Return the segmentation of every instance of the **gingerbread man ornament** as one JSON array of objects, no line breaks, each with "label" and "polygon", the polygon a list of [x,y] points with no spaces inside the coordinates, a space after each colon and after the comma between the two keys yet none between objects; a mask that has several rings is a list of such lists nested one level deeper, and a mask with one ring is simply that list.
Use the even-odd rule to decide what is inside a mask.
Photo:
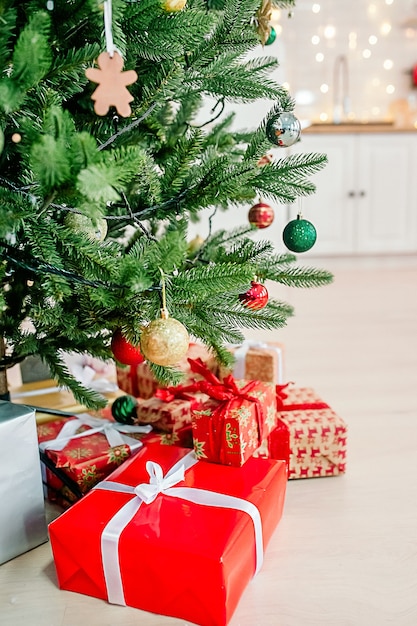
[{"label": "gingerbread man ornament", "polygon": [[114,51],[112,57],[108,52],[104,52],[99,55],[97,62],[100,69],[92,68],[88,68],[85,73],[88,79],[99,84],[91,96],[95,102],[94,107],[96,114],[102,116],[106,115],[110,107],[114,106],[121,117],[129,117],[131,114],[131,108],[129,103],[134,99],[125,86],[135,82],[138,78],[137,73],[133,70],[123,72],[123,59],[117,51]]}]

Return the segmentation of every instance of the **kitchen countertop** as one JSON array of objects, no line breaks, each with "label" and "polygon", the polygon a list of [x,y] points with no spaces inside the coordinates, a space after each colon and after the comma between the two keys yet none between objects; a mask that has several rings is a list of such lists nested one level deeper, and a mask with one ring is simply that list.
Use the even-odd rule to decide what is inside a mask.
[{"label": "kitchen countertop", "polygon": [[325,123],[314,123],[302,129],[302,134],[340,134],[385,133],[412,133],[417,132],[417,128],[412,126],[402,127],[396,125],[388,122],[355,123],[343,123],[339,124]]}]

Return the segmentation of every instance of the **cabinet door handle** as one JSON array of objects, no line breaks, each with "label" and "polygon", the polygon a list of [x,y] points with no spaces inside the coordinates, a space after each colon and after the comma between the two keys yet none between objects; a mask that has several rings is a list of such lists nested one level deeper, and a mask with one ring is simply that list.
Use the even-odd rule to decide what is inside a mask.
[{"label": "cabinet door handle", "polygon": [[352,190],[348,192],[348,197],[352,198],[356,196],[356,195],[355,191],[352,191]]},{"label": "cabinet door handle", "polygon": [[363,190],[362,189],[359,193],[359,194],[360,197],[364,197],[366,194],[367,193]]}]

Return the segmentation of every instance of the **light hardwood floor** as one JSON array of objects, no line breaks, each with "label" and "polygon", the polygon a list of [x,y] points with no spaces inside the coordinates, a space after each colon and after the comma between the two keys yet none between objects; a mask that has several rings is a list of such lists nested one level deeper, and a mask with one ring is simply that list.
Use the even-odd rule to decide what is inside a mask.
[{"label": "light hardwood floor", "polygon": [[[286,328],[273,336],[285,344],[287,378],[300,386],[312,386],[346,421],[349,429],[347,474],[340,477],[290,481],[283,518],[267,549],[263,569],[247,588],[229,626],[416,626],[417,619],[417,257],[305,260],[303,264],[325,267],[334,272],[335,280],[331,286],[310,290],[279,289],[272,294],[294,304],[297,312]],[[57,589],[49,543],[0,566],[0,626],[7,626],[137,626],[185,626],[185,621],[109,605],[102,601]],[[271,334],[251,332],[249,338],[272,339]]]}]

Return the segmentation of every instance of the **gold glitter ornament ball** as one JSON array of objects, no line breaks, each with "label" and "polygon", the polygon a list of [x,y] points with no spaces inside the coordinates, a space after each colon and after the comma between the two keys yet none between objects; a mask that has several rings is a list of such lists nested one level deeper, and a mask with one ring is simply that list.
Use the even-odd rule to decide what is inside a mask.
[{"label": "gold glitter ornament ball", "polygon": [[171,366],[176,364],[184,357],[188,350],[189,344],[189,336],[185,327],[177,319],[169,318],[161,318],[151,321],[148,326],[143,329],[141,336],[141,351],[145,358],[158,365],[165,366]]},{"label": "gold glitter ornament ball", "polygon": [[177,12],[183,10],[187,3],[187,0],[166,0],[162,2],[162,4],[163,9],[167,12]]}]

